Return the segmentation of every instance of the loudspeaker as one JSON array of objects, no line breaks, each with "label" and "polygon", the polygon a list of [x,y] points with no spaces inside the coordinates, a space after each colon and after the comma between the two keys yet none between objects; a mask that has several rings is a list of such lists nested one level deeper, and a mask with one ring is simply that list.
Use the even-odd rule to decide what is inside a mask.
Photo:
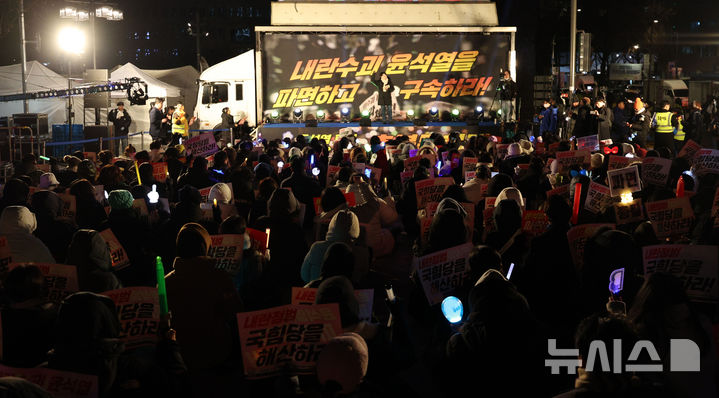
[{"label": "loudspeaker", "polygon": [[[110,91],[105,91],[103,92],[93,93],[84,95],[84,108],[110,108]],[[106,83],[109,78],[108,69],[90,69],[85,71],[84,76],[84,81],[96,84]]]},{"label": "loudspeaker", "polygon": [[[29,127],[32,131],[32,136],[36,138],[50,138],[48,122],[48,115],[39,113],[29,113],[25,114],[12,114],[12,125],[16,127],[19,126]],[[30,132],[25,129],[19,129],[13,133],[22,137],[30,137]]]},{"label": "loudspeaker", "polygon": [[[110,125],[111,126],[99,125],[97,126],[91,125],[87,126],[84,126],[84,133],[85,139],[100,138],[109,138],[114,136],[114,126]],[[99,152],[100,150],[99,142],[94,142],[84,144],[84,152]],[[108,142],[103,142],[103,148],[107,148],[109,146]]]}]

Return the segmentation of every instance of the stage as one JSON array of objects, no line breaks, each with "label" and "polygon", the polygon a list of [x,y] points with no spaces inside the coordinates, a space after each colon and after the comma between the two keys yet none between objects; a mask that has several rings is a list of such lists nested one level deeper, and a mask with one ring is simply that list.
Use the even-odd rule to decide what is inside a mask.
[{"label": "stage", "polygon": [[398,135],[429,137],[430,134],[439,133],[446,135],[454,131],[459,132],[461,136],[484,134],[501,135],[500,125],[492,122],[469,123],[463,122],[428,122],[426,126],[416,126],[409,122],[395,122],[391,124],[384,124],[380,122],[372,122],[372,126],[362,126],[357,122],[346,123],[334,122],[318,123],[317,127],[305,127],[305,123],[266,123],[258,128],[258,133],[263,139],[271,140],[284,137],[289,133],[293,137],[304,135],[309,142],[312,138],[325,139],[328,143],[334,136],[353,134],[359,137],[366,137],[377,134],[384,141]]}]

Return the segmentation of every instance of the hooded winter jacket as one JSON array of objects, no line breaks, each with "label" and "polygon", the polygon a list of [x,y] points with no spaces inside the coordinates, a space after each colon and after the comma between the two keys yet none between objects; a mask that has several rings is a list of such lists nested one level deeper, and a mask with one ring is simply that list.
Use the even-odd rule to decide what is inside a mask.
[{"label": "hooded winter jacket", "polygon": [[0,236],[6,236],[12,258],[12,262],[18,262],[55,263],[53,256],[43,242],[31,234],[37,229],[37,223],[35,215],[27,208],[23,206],[9,206],[5,208],[0,216]]}]

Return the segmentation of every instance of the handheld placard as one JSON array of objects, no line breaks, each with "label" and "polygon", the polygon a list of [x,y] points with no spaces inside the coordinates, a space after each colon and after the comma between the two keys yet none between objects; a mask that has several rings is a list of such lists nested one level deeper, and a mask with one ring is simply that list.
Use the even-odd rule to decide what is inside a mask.
[{"label": "handheld placard", "polygon": [[446,319],[451,323],[457,323],[461,321],[463,316],[463,306],[461,301],[456,297],[452,296],[448,296],[442,301],[441,306],[442,312]]},{"label": "handheld placard", "polygon": [[156,256],[156,269],[157,281],[158,293],[160,305],[160,310],[161,316],[166,315],[169,311],[167,297],[164,274],[164,269],[162,261],[160,256]]}]

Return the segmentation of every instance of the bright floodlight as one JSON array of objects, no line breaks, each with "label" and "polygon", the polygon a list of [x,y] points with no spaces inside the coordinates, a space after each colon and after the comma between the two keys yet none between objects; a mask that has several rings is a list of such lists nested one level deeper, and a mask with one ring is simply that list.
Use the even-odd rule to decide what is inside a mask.
[{"label": "bright floodlight", "polygon": [[475,111],[477,114],[482,113],[483,109],[481,105],[480,105],[475,108]]},{"label": "bright floodlight", "polygon": [[86,39],[84,33],[78,29],[73,27],[65,27],[59,32],[58,39],[58,44],[63,51],[72,54],[82,54],[85,49]]},{"label": "bright floodlight", "polygon": [[407,112],[407,116],[412,117],[413,117],[415,113],[413,109],[409,109]]},{"label": "bright floodlight", "polygon": [[342,107],[341,110],[341,114],[344,115],[348,115],[350,111],[348,107]]},{"label": "bright floodlight", "polygon": [[459,109],[455,108],[451,112],[453,116],[458,116],[460,113]]},{"label": "bright floodlight", "polygon": [[433,107],[435,106],[431,107],[429,112],[431,115],[435,115],[439,112],[438,111],[437,107]]},{"label": "bright floodlight", "polygon": [[363,110],[361,113],[362,117],[369,117],[370,112],[367,110]]}]

